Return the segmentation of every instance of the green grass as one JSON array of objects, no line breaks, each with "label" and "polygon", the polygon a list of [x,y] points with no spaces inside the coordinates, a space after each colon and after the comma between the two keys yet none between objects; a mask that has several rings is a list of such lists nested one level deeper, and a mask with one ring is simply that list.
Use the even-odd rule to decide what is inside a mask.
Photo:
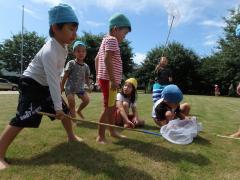
[{"label": "green grass", "polygon": [[[201,179],[239,179],[240,175],[240,157],[239,153],[240,141],[216,137],[216,134],[229,134],[237,130],[240,125],[240,99],[236,98],[201,96],[185,96],[184,101],[190,103],[192,107],[191,114],[197,116],[198,120],[203,123],[203,130],[191,145],[175,145],[168,142],[160,137],[127,131],[121,132],[129,137],[121,140],[109,137],[107,138],[113,142],[106,145],[100,145],[95,142],[97,131],[97,126],[93,125],[83,124],[75,128],[75,133],[86,140],[82,143],[67,143],[66,136],[60,121],[54,121],[52,122],[45,117],[42,122],[40,128],[36,129],[24,129],[18,136],[8,150],[7,157],[11,164],[11,168],[0,172],[0,179],[105,179]],[[0,95],[0,130],[1,132],[8,123],[10,118],[14,116],[16,109],[18,95]],[[146,120],[146,129],[157,132],[159,131],[154,124],[151,118],[152,103],[150,94],[139,94],[138,101],[138,107],[140,115]],[[97,121],[101,110],[101,93],[91,93],[91,104],[83,111],[86,118],[93,121]]]}]

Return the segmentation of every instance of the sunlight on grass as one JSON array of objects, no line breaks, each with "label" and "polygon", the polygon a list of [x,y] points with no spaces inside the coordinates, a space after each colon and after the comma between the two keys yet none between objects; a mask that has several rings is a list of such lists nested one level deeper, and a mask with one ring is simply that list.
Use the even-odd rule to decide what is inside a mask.
[{"label": "sunlight on grass", "polygon": [[[36,129],[26,129],[18,136],[10,147],[6,156],[12,165],[8,170],[0,172],[0,179],[149,179],[238,179],[240,176],[240,163],[239,149],[240,141],[236,140],[232,140],[216,137],[216,134],[229,134],[237,129],[240,124],[240,99],[236,98],[201,96],[189,96],[184,97],[184,102],[189,102],[192,106],[191,114],[197,117],[199,121],[203,123],[203,130],[192,144],[183,146],[172,144],[160,137],[135,132],[123,131],[122,133],[127,135],[128,139],[115,139],[107,137],[112,143],[105,145],[100,145],[95,142],[97,131],[97,126],[82,123],[78,126],[74,127],[76,134],[84,138],[84,143],[67,143],[66,135],[61,124],[58,120],[52,122],[44,116],[40,128]],[[0,130],[2,131],[16,112],[17,101],[18,95],[0,95],[1,108],[0,109]],[[139,94],[138,99],[138,107],[140,115],[146,120],[146,125],[145,129],[156,132],[159,132],[151,118],[152,103],[150,94]],[[101,93],[91,93],[91,103],[83,112],[87,120],[98,121],[99,116],[102,109],[101,104]]]}]

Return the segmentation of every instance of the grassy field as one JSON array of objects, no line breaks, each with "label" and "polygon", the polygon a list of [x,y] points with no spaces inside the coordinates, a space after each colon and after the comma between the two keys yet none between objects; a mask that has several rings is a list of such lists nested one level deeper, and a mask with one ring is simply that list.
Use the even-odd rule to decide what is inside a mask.
[{"label": "grassy field", "polygon": [[[82,124],[75,128],[75,132],[86,140],[82,143],[68,143],[66,137],[65,133],[60,122],[56,121],[50,122],[48,118],[44,118],[39,129],[26,129],[18,136],[8,150],[7,157],[11,164],[11,168],[0,172],[0,179],[78,179],[145,179],[149,180],[154,179],[239,179],[240,175],[240,140],[223,139],[215,136],[217,134],[229,134],[237,129],[240,125],[240,99],[236,98],[201,96],[189,96],[185,95],[184,101],[189,102],[192,106],[191,114],[197,116],[198,120],[203,123],[203,130],[191,145],[175,145],[168,142],[160,137],[127,131],[121,132],[129,138],[125,139],[115,139],[108,137],[111,143],[106,145],[100,145],[95,142],[97,131],[97,127],[93,125]],[[14,116],[18,95],[0,95],[0,130],[1,132],[8,123],[10,118]],[[154,124],[151,118],[151,107],[152,109],[151,95],[139,94],[138,103],[138,107],[140,114],[146,121],[145,129],[156,132],[159,131]],[[97,121],[101,110],[101,93],[91,93],[91,103],[84,112],[86,118],[93,121]]]}]

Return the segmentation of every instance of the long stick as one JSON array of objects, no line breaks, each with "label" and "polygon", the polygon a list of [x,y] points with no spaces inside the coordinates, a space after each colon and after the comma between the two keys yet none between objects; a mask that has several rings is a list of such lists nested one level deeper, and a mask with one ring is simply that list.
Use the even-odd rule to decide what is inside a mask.
[{"label": "long stick", "polygon": [[164,56],[165,50],[168,43],[169,38],[171,31],[174,20],[175,16],[173,16],[172,19],[169,29],[168,33],[164,47],[162,54],[162,56]]},{"label": "long stick", "polygon": [[[145,130],[136,129],[126,128],[123,127],[110,124],[103,123],[99,122],[90,121],[74,118],[71,117],[67,115],[65,115],[66,118],[70,120],[78,121],[88,123],[90,124],[101,125],[109,127],[117,128],[119,129],[133,131],[142,133],[149,134],[157,136],[161,136],[162,135],[158,133]],[[54,114],[52,114],[44,112],[38,112],[39,115],[42,115],[52,117],[56,117],[56,115]]]},{"label": "long stick", "polygon": [[228,136],[222,135],[217,134],[216,136],[224,138],[233,139],[235,139],[240,140],[240,138]]}]

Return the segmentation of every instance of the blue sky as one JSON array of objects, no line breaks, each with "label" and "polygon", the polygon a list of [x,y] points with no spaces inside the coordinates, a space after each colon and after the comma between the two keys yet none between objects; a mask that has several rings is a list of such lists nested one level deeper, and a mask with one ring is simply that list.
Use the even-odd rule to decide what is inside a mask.
[{"label": "blue sky", "polygon": [[229,16],[229,9],[236,9],[240,3],[240,0],[157,0],[9,0],[5,1],[0,1],[0,20],[1,24],[0,39],[0,43],[9,38],[14,34],[21,32],[22,4],[25,8],[24,28],[28,31],[36,31],[39,35],[48,36],[48,9],[54,5],[61,3],[66,3],[72,6],[76,12],[80,23],[78,31],[78,35],[82,36],[82,31],[90,32],[94,34],[105,33],[108,29],[108,18],[114,13],[118,12],[123,13],[128,16],[132,24],[132,32],[127,35],[127,39],[131,41],[131,45],[135,55],[134,60],[137,64],[145,58],[147,52],[158,45],[162,45],[165,43],[169,26],[168,20],[174,15],[176,16],[170,37],[170,41],[177,41],[183,44],[187,48],[193,49],[198,55],[203,56],[210,55],[215,49],[217,40],[223,33],[224,22],[221,18]]}]

